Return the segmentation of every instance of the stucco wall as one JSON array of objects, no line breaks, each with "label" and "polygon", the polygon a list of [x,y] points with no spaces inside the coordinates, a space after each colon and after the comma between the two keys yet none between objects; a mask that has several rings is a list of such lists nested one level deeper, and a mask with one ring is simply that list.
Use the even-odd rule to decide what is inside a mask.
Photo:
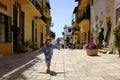
[{"label": "stucco wall", "polygon": [[13,54],[12,49],[12,43],[0,43],[0,54],[5,55],[5,56],[8,55]]},{"label": "stucco wall", "polygon": [[[0,43],[0,54],[4,55],[8,55],[13,54],[13,51],[12,48],[13,50],[12,46],[12,42],[8,43]],[[0,7],[0,13],[2,13],[6,15],[11,16],[11,0],[0,0],[0,3],[6,7],[6,9]]]}]

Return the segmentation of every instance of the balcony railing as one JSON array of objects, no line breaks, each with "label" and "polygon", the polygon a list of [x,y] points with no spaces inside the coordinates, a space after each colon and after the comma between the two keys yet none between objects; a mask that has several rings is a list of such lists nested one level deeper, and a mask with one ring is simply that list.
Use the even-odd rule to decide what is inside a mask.
[{"label": "balcony railing", "polygon": [[41,18],[46,24],[47,22],[46,17],[42,14]]},{"label": "balcony railing", "polygon": [[30,0],[31,2],[40,13],[42,13],[42,8],[39,3],[35,0]]},{"label": "balcony railing", "polygon": [[77,22],[80,22],[85,19],[90,19],[90,14],[89,13],[85,13],[85,12],[78,18]]}]

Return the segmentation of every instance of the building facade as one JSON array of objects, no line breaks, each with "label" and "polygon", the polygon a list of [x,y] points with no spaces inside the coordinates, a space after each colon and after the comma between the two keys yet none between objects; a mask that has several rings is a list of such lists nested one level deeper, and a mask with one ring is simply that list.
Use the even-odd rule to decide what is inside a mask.
[{"label": "building facade", "polygon": [[90,1],[88,0],[76,0],[74,1],[78,2],[78,6],[75,8],[73,13],[75,14],[75,18],[73,22],[72,22],[74,27],[78,27],[77,28],[75,32],[76,37],[79,37],[75,39],[77,39],[76,43],[77,42],[83,42],[81,41],[89,42],[90,40],[90,36],[89,38],[90,34]]},{"label": "building facade", "polygon": [[12,18],[12,14],[11,10],[12,6],[11,7],[12,4],[10,0],[3,0],[5,1],[0,0],[0,55],[4,55],[2,54],[6,55],[10,53],[12,53],[12,33],[11,28],[12,30],[11,26]]},{"label": "building facade", "polygon": [[71,43],[75,43],[75,36],[73,34],[73,27],[65,25],[64,28],[63,37],[64,35],[63,39],[64,39],[66,44],[64,45],[67,45]]},{"label": "building facade", "polygon": [[[4,55],[8,54],[7,55],[14,53],[12,52],[17,52],[19,48],[18,47],[18,40],[19,40],[18,36],[19,36],[18,32],[20,32],[22,33],[21,36],[23,46],[26,42],[29,42],[33,44],[36,49],[40,47],[41,45],[45,43],[45,40],[47,35],[49,31],[48,27],[49,28],[50,28],[48,24],[51,22],[50,17],[51,19],[50,12],[50,8],[48,8],[48,6],[50,7],[49,1],[47,0],[7,0],[3,1],[0,1],[0,13],[2,16],[2,14],[8,17],[8,19],[6,18],[5,17],[6,21],[7,22],[2,22],[5,21],[4,19],[3,21],[1,20],[0,30],[1,34],[0,39],[0,47],[7,48],[11,50],[0,50],[0,54]],[[8,25],[4,25],[6,29],[6,30],[3,30],[3,23],[7,23]],[[0,16],[0,18],[2,18],[4,17]],[[9,25],[10,26],[11,29],[9,29]],[[1,13],[1,12],[5,11],[3,12],[5,13]],[[5,33],[5,34],[3,36],[3,33]],[[7,34],[6,33],[9,33],[9,35]],[[5,47],[2,46],[4,45]],[[9,48],[8,46],[9,44]],[[9,4],[6,4],[7,3]],[[6,51],[8,52],[5,52]]]},{"label": "building facade", "polygon": [[[120,16],[120,1],[118,0],[75,0],[75,2],[78,2],[78,6],[76,6],[73,13],[74,15],[74,17],[72,21],[72,26],[78,29],[74,30],[76,31],[73,31],[80,34],[73,34],[77,37],[76,41],[77,43],[77,40],[81,42],[82,41],[90,42],[88,41],[92,40],[97,43],[98,43],[98,42],[97,38],[98,40],[99,33],[101,30],[102,27],[104,30],[103,35],[104,33],[104,38],[103,43],[104,47],[109,47],[113,48],[113,39],[114,37],[112,31],[115,26],[116,26],[117,20]],[[78,28],[76,27],[80,27]],[[79,35],[81,36],[78,36]]]},{"label": "building facade", "polygon": [[93,31],[93,39],[97,44],[97,39],[99,35],[99,33],[102,27],[104,30],[103,35],[104,33],[104,39],[103,41],[104,47],[109,47],[113,46],[111,45],[113,41],[113,35],[112,30],[115,25],[116,25],[116,21],[114,20],[116,20],[115,15],[116,17],[115,2],[117,0],[108,0],[110,1],[106,0],[92,0],[91,3],[91,27],[92,25],[91,30],[92,33]]},{"label": "building facade", "polygon": [[119,0],[115,0],[115,8],[114,15],[116,15],[114,19],[115,19],[114,22],[115,20],[115,24],[120,16],[120,1]]}]

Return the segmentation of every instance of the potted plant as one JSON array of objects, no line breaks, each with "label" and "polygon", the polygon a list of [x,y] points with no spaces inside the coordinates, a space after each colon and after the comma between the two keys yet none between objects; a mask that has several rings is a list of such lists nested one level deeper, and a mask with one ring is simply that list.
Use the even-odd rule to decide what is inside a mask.
[{"label": "potted plant", "polygon": [[115,29],[113,30],[114,40],[114,44],[113,44],[116,49],[118,49],[119,56],[120,58],[120,26],[119,26],[115,27]]},{"label": "potted plant", "polygon": [[86,48],[87,55],[92,56],[97,56],[98,54],[98,48],[96,44],[92,41],[91,42],[86,44],[85,48]]},{"label": "potted plant", "polygon": [[29,41],[24,42],[24,46],[26,51],[32,51],[32,41],[29,40]]}]

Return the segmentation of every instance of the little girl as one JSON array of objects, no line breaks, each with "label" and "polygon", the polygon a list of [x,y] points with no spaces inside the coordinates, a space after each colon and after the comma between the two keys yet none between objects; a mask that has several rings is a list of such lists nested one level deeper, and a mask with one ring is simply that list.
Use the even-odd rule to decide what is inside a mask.
[{"label": "little girl", "polygon": [[59,49],[60,51],[60,48],[59,47],[52,44],[51,43],[51,38],[49,37],[47,37],[45,45],[44,45],[36,51],[34,52],[36,53],[41,52],[39,53],[44,53],[45,57],[45,60],[47,68],[46,73],[50,73],[50,70],[51,60],[53,53],[53,49]]}]

